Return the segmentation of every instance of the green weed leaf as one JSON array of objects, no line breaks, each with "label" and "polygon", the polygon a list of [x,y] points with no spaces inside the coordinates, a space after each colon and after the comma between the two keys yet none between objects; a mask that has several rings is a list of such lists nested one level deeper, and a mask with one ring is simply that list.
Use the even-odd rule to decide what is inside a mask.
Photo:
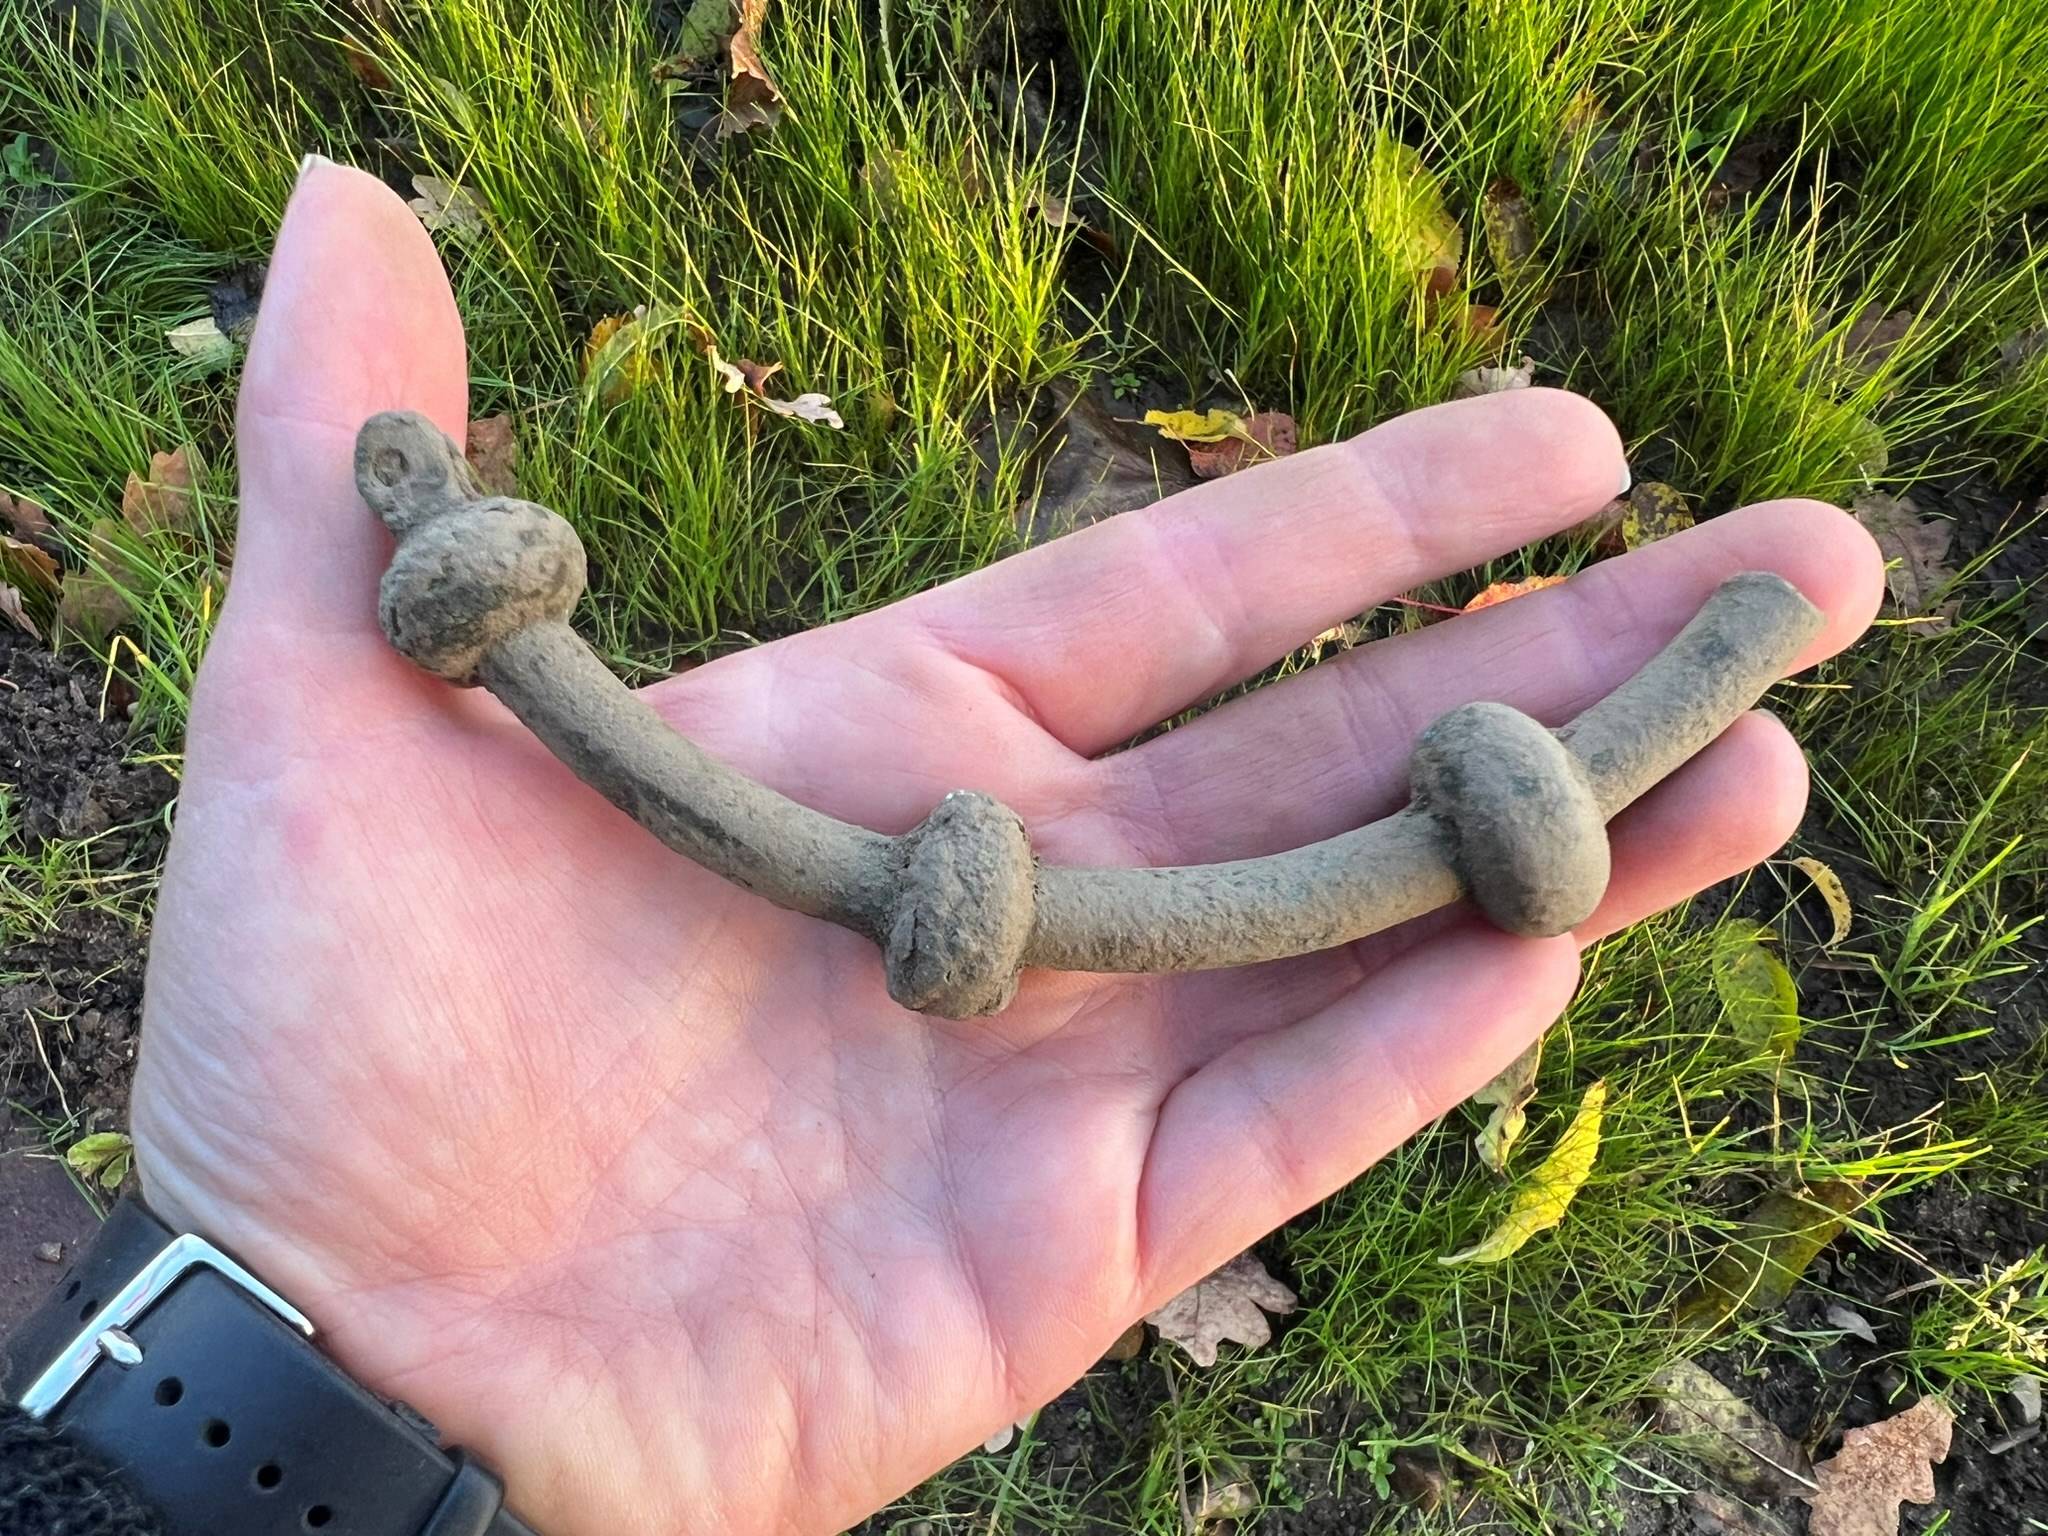
[{"label": "green weed leaf", "polygon": [[107,1191],[115,1191],[125,1178],[132,1164],[133,1142],[127,1134],[119,1132],[102,1132],[87,1136],[73,1143],[65,1154],[68,1164],[84,1178],[95,1179]]}]

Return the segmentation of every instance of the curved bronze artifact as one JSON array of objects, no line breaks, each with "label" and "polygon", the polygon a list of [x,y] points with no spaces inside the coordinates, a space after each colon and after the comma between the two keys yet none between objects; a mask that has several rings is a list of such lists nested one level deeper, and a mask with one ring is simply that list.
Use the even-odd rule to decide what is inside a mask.
[{"label": "curved bronze artifact", "polygon": [[1017,814],[978,791],[949,793],[920,825],[900,837],[875,833],[796,803],[720,763],[674,731],[611,672],[567,624],[585,583],[585,555],[573,529],[548,508],[479,492],[461,452],[422,415],[395,411],[370,418],[356,441],[356,477],[362,496],[399,540],[379,593],[382,626],[395,648],[455,684],[487,686],[571,769],[670,847],[775,904],[865,933],[883,949],[889,993],[905,1007],[954,1018],[997,1012],[1012,999],[1022,967],[1121,972],[1185,971],[1253,963],[1341,945],[1469,896],[1502,929],[1529,935],[1561,934],[1591,915],[1606,889],[1610,861],[1604,823],[1717,737],[1781,675],[1822,625],[1821,613],[1781,577],[1751,572],[1728,579],[1669,644],[1613,693],[1555,732],[1501,703],[1474,703],[1448,712],[1420,736],[1411,759],[1412,802],[1397,814],[1315,844],[1266,857],[1175,868],[1079,868],[1039,865]]}]

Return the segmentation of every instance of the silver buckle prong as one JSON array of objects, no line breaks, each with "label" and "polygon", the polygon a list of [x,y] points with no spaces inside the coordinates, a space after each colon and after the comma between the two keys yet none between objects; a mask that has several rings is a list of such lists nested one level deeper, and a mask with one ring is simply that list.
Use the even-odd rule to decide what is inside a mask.
[{"label": "silver buckle prong", "polygon": [[140,1363],[143,1352],[127,1331],[191,1269],[211,1268],[310,1339],[316,1330],[303,1314],[223,1252],[193,1233],[177,1236],[104,1303],[22,1394],[18,1406],[33,1419],[41,1420],[61,1404],[99,1360],[106,1358],[125,1368]]}]

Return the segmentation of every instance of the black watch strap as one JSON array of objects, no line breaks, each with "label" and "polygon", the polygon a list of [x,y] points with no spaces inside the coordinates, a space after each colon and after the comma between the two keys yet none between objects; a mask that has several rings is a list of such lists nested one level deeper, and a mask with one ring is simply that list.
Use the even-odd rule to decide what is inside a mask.
[{"label": "black watch strap", "polygon": [[158,1512],[169,1536],[525,1536],[531,1530],[502,1509],[502,1484],[461,1450],[442,1447],[428,1422],[401,1406],[387,1404],[355,1382],[312,1343],[304,1319],[227,1256],[198,1239],[174,1234],[133,1197],[122,1199],[43,1304],[0,1346],[0,1393],[120,1471],[134,1492]]}]

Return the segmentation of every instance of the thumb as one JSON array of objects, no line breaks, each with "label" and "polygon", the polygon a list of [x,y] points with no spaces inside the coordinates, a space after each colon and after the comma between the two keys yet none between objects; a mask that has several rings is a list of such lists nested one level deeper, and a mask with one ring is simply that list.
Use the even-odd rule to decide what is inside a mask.
[{"label": "thumb", "polygon": [[466,353],[460,318],[432,242],[414,213],[388,187],[370,175],[309,156],[290,199],[271,261],[237,404],[241,513],[229,608],[218,643],[233,650],[250,630],[268,635],[267,650],[281,630],[326,644],[376,636],[376,583],[391,551],[389,537],[359,499],[353,481],[353,442],[359,426],[374,412],[402,407],[423,412],[460,443],[467,419]]}]

